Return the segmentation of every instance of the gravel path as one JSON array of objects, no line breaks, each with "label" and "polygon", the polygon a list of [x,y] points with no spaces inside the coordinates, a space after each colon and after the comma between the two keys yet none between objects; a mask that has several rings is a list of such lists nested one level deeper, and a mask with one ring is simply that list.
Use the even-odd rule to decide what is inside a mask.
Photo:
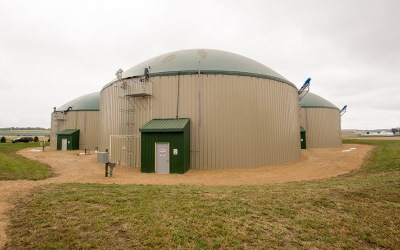
[{"label": "gravel path", "polygon": [[34,149],[27,149],[17,152],[25,157],[49,164],[58,176],[40,181],[0,181],[0,249],[5,244],[6,238],[5,229],[9,221],[7,213],[13,206],[15,199],[24,199],[36,186],[54,183],[70,183],[74,182],[81,183],[126,184],[173,185],[248,185],[255,185],[321,179],[342,175],[360,167],[364,158],[373,147],[365,145],[357,145],[344,144],[343,148],[327,149],[312,149],[302,150],[301,158],[297,161],[290,163],[264,167],[206,170],[196,170],[192,169],[183,175],[176,174],[166,175],[148,174],[142,173],[136,168],[118,166],[114,169],[113,178],[104,178],[104,164],[96,163],[96,154],[86,155],[79,155],[79,151],[58,151],[46,148],[44,152]]}]

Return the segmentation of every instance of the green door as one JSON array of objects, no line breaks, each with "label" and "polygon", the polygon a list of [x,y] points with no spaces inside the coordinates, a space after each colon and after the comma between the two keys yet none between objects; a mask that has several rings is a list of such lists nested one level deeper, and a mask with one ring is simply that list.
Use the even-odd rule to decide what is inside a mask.
[{"label": "green door", "polygon": [[301,142],[301,149],[305,149],[307,148],[306,145],[306,133],[305,131],[300,133],[302,135],[300,136]]},{"label": "green door", "polygon": [[306,132],[302,132],[300,136],[301,145],[301,149],[306,149],[307,147],[306,136]]},{"label": "green door", "polygon": [[301,145],[301,149],[305,149],[307,148],[306,145],[306,131],[301,125],[300,128],[300,135]]}]

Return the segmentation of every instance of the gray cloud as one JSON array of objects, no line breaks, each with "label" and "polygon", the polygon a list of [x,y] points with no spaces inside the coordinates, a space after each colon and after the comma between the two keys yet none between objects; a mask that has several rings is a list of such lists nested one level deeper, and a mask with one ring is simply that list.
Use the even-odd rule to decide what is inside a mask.
[{"label": "gray cloud", "polygon": [[[400,71],[400,34],[398,30],[400,2],[395,0],[318,1],[314,0],[298,1],[170,1],[143,1],[139,2],[125,1],[0,1],[0,89],[2,97],[0,101],[0,127],[13,126],[50,126],[50,115],[53,106],[59,106],[79,96],[99,90],[112,79],[118,68],[127,69],[149,58],[174,50],[197,48],[211,48],[229,51],[249,57],[272,68],[300,87],[307,77],[312,77],[311,90],[340,107],[348,103],[349,109],[342,121],[342,128],[367,128],[399,126],[400,106],[397,95],[400,91],[398,82]],[[20,96],[19,101],[15,102],[15,96]]]}]

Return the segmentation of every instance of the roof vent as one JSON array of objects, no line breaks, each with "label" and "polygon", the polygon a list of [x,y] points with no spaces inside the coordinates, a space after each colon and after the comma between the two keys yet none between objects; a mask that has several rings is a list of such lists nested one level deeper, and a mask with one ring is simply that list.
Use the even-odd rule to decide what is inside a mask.
[{"label": "roof vent", "polygon": [[115,76],[116,75],[118,80],[121,80],[122,79],[122,75],[123,71],[121,68],[116,72]]}]

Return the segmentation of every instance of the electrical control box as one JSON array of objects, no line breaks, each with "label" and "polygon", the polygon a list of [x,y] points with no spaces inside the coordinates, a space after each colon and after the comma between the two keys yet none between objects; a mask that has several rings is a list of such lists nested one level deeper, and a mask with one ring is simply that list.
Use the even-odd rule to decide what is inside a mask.
[{"label": "electrical control box", "polygon": [[108,152],[97,152],[97,162],[100,163],[108,163]]}]

